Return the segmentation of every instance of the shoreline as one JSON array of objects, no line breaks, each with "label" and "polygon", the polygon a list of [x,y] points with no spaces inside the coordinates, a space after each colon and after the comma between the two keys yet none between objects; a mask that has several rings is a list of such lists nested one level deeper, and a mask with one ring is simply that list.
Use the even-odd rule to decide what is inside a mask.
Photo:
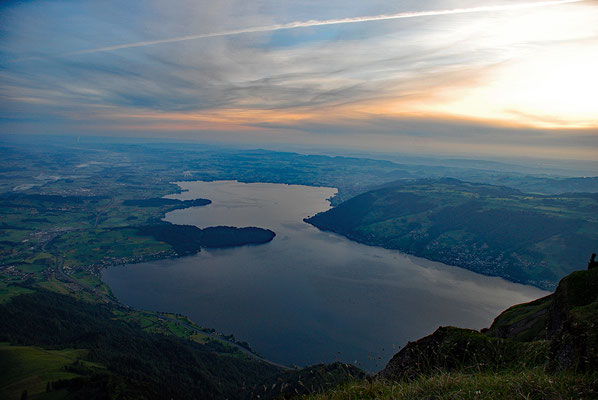
[{"label": "shoreline", "polygon": [[532,287],[551,293],[556,289],[556,284],[554,284],[543,286],[539,284],[535,284],[530,281],[525,281],[513,279],[509,277],[496,274],[487,274],[473,268],[469,268],[465,265],[458,265],[450,260],[444,260],[431,258],[425,255],[398,248],[387,247],[383,245],[372,243],[353,237],[349,234],[347,234],[328,229],[322,228],[310,222],[308,217],[303,221],[323,232],[332,233],[343,237],[349,240],[363,245],[397,251],[409,257],[417,257],[418,259],[425,260],[431,264],[426,266],[433,266],[432,263],[439,263],[444,265],[469,271],[486,277],[499,278],[503,279],[508,282]]}]

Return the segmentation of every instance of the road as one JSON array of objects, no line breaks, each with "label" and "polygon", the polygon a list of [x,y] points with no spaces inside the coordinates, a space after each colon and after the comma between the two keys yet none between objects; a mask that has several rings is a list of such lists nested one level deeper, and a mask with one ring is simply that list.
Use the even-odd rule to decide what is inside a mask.
[{"label": "road", "polygon": [[104,212],[110,207],[112,206],[114,202],[114,198],[111,198],[108,204],[102,208],[98,210],[95,221],[93,226],[94,230],[97,226],[99,222],[99,219]]}]

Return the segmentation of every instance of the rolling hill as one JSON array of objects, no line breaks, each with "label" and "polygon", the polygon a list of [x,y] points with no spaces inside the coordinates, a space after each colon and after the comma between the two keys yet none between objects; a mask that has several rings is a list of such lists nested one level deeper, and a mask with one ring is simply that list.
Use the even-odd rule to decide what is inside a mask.
[{"label": "rolling hill", "polygon": [[359,195],[326,212],[315,215],[305,221],[323,230],[335,232],[362,243],[379,246],[469,269],[479,273],[502,277],[512,281],[534,285],[546,289],[553,289],[559,280],[585,262],[584,255],[590,254],[598,239],[598,194],[572,194],[550,195],[530,194],[506,187],[465,182],[450,178],[399,182]]}]

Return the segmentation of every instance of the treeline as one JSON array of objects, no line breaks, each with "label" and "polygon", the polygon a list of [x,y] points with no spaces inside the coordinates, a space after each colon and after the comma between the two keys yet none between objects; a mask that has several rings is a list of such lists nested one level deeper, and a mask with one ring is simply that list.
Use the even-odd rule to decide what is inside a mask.
[{"label": "treeline", "polygon": [[260,244],[269,242],[275,237],[275,233],[271,230],[254,227],[247,227],[241,228],[224,226],[210,227],[203,229],[188,225],[176,225],[168,223],[157,223],[150,225],[142,226],[137,228],[139,235],[146,236],[150,236],[159,241],[164,242],[172,246],[176,253],[182,256],[197,253],[202,247],[207,248],[219,248],[239,246],[251,244]]},{"label": "treeline", "polygon": [[204,247],[211,248],[216,248],[231,247],[252,244],[260,244],[269,242],[275,237],[275,233],[272,230],[255,227],[247,227],[239,228],[227,226],[218,226],[214,227],[209,227],[201,230],[201,241]]}]

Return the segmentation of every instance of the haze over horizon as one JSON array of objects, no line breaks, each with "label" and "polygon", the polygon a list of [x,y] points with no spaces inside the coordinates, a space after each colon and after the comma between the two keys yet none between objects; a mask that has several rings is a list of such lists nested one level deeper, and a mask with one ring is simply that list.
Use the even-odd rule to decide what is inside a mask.
[{"label": "haze over horizon", "polygon": [[598,0],[536,1],[379,1],[363,2],[269,1],[183,1],[78,2],[54,1],[34,2],[6,1],[0,8],[0,134],[61,134],[159,138],[260,144],[269,143],[322,146],[428,154],[493,156],[504,155],[568,159],[595,160],[598,140]]}]

